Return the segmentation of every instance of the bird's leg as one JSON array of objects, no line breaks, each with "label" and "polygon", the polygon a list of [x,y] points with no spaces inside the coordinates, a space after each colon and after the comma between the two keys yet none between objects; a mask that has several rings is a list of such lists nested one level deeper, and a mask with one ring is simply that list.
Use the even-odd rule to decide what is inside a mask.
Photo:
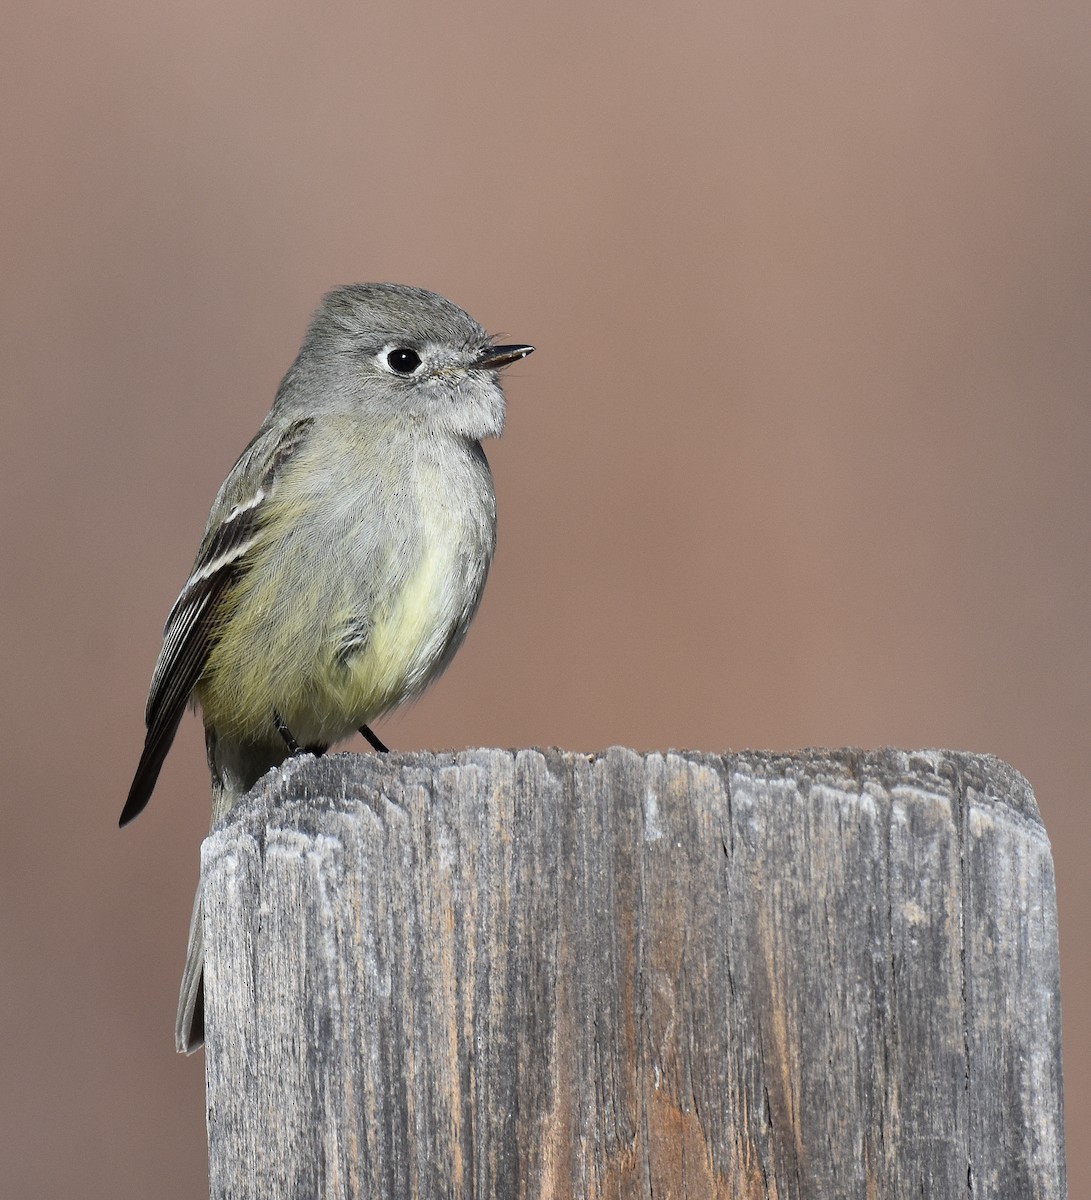
[{"label": "bird's leg", "polygon": [[389,753],[388,748],[374,733],[367,724],[360,727],[359,731],[372,747],[376,751],[380,753]]},{"label": "bird's leg", "polygon": [[295,757],[305,753],[318,757],[322,756],[329,747],[324,744],[314,744],[304,747],[300,746],[283,720],[277,712],[273,709],[274,725],[287,746],[290,756]]},{"label": "bird's leg", "polygon": [[284,744],[288,749],[288,754],[293,755],[302,754],[302,746],[292,737],[292,733],[284,722],[280,713],[274,708],[272,711],[272,722],[276,727],[276,731],[284,740]]},{"label": "bird's leg", "polygon": [[283,720],[278,713],[274,709],[273,714],[275,727],[285,743],[291,756],[297,756],[303,753],[303,748],[299,745]]}]

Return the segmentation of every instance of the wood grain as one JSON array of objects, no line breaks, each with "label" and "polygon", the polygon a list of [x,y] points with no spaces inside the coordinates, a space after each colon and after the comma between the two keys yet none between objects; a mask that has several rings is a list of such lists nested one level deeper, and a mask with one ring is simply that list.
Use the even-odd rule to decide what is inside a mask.
[{"label": "wood grain", "polygon": [[208,1119],[212,1197],[728,1198],[1061,1197],[1065,1196],[1056,912],[1050,849],[1027,781],[997,759],[938,751],[808,751],[792,754],[645,754],[615,748],[601,755],[529,750],[298,759],[272,775],[204,846]]}]

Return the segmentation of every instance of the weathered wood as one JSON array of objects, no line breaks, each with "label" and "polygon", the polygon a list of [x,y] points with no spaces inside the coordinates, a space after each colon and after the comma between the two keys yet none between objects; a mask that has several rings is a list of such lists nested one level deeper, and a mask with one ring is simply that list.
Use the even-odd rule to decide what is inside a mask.
[{"label": "weathered wood", "polygon": [[291,762],[204,844],[208,1114],[213,1198],[591,1197],[1058,1198],[1065,1196],[1056,914],[1050,849],[1028,784],[994,758],[926,751],[637,755],[617,748],[597,757],[551,751],[344,756]]}]

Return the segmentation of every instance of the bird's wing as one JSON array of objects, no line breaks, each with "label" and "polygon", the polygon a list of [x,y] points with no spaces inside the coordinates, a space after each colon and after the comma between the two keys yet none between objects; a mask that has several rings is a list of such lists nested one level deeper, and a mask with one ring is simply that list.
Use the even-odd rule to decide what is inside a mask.
[{"label": "bird's wing", "polygon": [[191,694],[200,677],[211,650],[224,597],[247,568],[246,556],[260,535],[268,500],[279,472],[304,443],[314,422],[306,417],[281,430],[263,429],[243,452],[216,499],[206,533],[189,578],[168,616],[161,650],[153,676],[146,709],[147,732],[144,748],[118,824],[124,825],[142,811],[149,799]]}]

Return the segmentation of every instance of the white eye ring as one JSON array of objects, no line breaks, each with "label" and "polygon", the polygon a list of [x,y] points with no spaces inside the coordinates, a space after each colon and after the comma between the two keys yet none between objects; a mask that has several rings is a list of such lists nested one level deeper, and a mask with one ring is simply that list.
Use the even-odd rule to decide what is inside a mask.
[{"label": "white eye ring", "polygon": [[422,359],[418,352],[410,347],[400,346],[393,346],[383,350],[379,355],[379,359],[383,366],[393,374],[405,377],[413,375],[421,365]]}]

